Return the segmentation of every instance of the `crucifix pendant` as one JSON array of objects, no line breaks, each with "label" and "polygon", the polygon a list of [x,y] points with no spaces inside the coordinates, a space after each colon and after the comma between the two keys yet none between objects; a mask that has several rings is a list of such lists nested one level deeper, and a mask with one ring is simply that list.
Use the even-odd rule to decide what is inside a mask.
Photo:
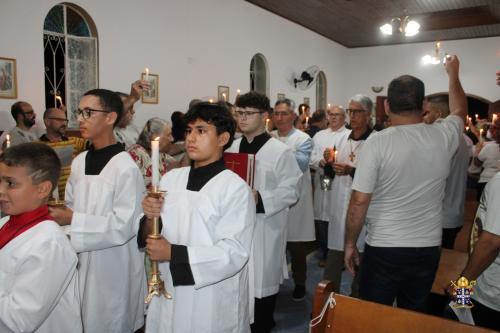
[{"label": "crucifix pendant", "polygon": [[349,155],[349,158],[351,162],[354,162],[354,160],[356,156],[354,153],[355,152],[351,152]]}]

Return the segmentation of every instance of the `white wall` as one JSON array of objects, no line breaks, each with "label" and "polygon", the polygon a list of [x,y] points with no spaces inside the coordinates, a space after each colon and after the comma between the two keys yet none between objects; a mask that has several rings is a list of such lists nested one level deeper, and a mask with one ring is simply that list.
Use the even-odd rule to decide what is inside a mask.
[{"label": "white wall", "polygon": [[[270,95],[272,103],[276,98],[277,93],[283,93],[299,102],[308,96],[315,107],[315,87],[305,91],[296,90],[286,81],[292,72],[299,72],[312,65],[318,65],[331,81],[328,85],[328,98],[332,100],[344,100],[343,87],[333,82],[344,76],[345,48],[295,24],[241,0],[191,0],[175,1],[145,0],[140,2],[113,0],[76,0],[72,1],[86,10],[94,20],[99,33],[99,45],[100,87],[115,90],[128,91],[131,83],[138,78],[145,67],[149,67],[151,72],[160,75],[160,101],[158,105],[138,105],[135,122],[140,126],[150,117],[157,116],[168,118],[175,109],[184,111],[192,98],[217,96],[217,85],[230,86],[230,101],[234,100],[236,89],[246,92],[249,88],[249,70],[251,57],[260,51],[266,57],[270,68]],[[43,55],[43,21],[50,8],[59,2],[51,0],[2,0],[0,10],[0,56],[17,58],[19,99],[32,103],[40,121],[44,106]],[[0,99],[0,130],[13,125],[9,112],[13,100]]]},{"label": "white wall", "polygon": [[[446,72],[442,65],[423,65],[421,59],[424,55],[434,53],[434,43],[416,43],[414,44],[348,49],[348,59],[349,77],[345,91],[348,96],[357,93],[363,93],[372,97],[387,94],[387,86],[392,79],[400,75],[407,74],[413,75],[421,79],[426,84],[426,94],[448,91],[448,84]],[[442,51],[451,54],[457,54],[461,63],[460,72],[462,84],[466,92],[485,98],[492,102],[500,99],[500,90],[496,84],[495,74],[500,68],[500,37],[450,41],[442,41]],[[376,94],[371,91],[371,86],[384,86],[382,93]]]},{"label": "white wall", "polygon": [[[374,85],[383,85],[385,95],[388,82],[397,75],[408,73],[423,78],[429,93],[447,90],[446,77],[440,66],[421,67],[420,58],[433,50],[433,43],[426,43],[352,49],[348,49],[291,22],[241,0],[144,0],[140,2],[119,0],[74,0],[73,2],[86,10],[94,20],[99,33],[99,87],[128,92],[131,81],[137,80],[145,67],[150,67],[151,73],[160,74],[160,102],[156,105],[138,105],[135,122],[140,126],[153,115],[168,118],[175,109],[184,111],[192,98],[216,96],[218,85],[230,86],[230,99],[234,100],[237,88],[244,92],[249,89],[249,67],[252,56],[259,52],[266,56],[270,69],[270,96],[273,103],[277,93],[284,93],[299,103],[308,96],[315,108],[315,86],[304,92],[295,90],[287,81],[292,72],[299,72],[312,65],[318,65],[326,74],[328,85],[328,103],[345,104],[348,97],[359,92],[375,96],[369,88]],[[18,86],[18,99],[32,103],[40,122],[44,107],[43,47],[42,43],[44,19],[50,8],[61,1],[49,0],[0,0],[0,57],[17,58]],[[494,83],[494,72],[500,68],[500,37],[493,38],[442,42],[445,52],[459,54],[462,61],[462,81],[466,91],[496,101],[500,95]],[[14,125],[10,115],[10,107],[14,100],[0,99],[0,131]]]}]

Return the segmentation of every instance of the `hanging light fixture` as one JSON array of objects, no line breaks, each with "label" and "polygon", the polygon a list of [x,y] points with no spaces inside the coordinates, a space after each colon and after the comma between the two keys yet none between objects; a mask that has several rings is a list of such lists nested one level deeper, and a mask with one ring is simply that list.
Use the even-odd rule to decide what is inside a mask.
[{"label": "hanging light fixture", "polygon": [[431,55],[424,55],[422,58],[422,63],[426,65],[429,64],[436,65],[441,63],[441,43],[436,41],[434,53]]},{"label": "hanging light fixture", "polygon": [[410,20],[410,16],[405,16],[400,18],[393,18],[390,23],[386,23],[379,28],[383,34],[388,35],[392,35],[394,31],[398,31],[399,33],[403,34],[408,37],[413,36],[419,33],[420,24],[414,20]]}]

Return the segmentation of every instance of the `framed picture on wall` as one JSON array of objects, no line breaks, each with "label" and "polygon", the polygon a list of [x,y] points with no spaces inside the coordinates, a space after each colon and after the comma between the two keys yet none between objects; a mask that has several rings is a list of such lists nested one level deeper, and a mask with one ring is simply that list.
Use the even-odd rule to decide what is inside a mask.
[{"label": "framed picture on wall", "polygon": [[15,59],[9,58],[0,57],[0,98],[13,99],[17,99],[17,82],[16,61]]},{"label": "framed picture on wall", "polygon": [[150,83],[150,87],[148,90],[144,90],[142,97],[142,103],[149,104],[158,104],[159,102],[159,75],[155,74],[146,73],[142,73],[141,75],[141,79],[149,82]]},{"label": "framed picture on wall", "polygon": [[309,106],[310,106],[310,98],[308,97],[304,97],[304,99],[303,103]]},{"label": "framed picture on wall", "polygon": [[218,101],[222,101],[226,102],[229,101],[229,92],[230,90],[228,86],[219,86],[218,85],[217,90]]},{"label": "framed picture on wall", "polygon": [[285,98],[285,94],[283,93],[278,93],[277,96],[277,100],[281,100]]}]

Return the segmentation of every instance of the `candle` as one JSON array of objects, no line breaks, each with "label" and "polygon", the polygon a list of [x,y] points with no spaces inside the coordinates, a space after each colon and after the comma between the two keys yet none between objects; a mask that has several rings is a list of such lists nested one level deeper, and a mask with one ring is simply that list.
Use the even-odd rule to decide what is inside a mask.
[{"label": "candle", "polygon": [[267,118],[265,124],[265,131],[268,132],[269,132],[269,124],[270,120],[271,119]]},{"label": "candle", "polygon": [[466,117],[468,118],[468,122],[470,123],[472,121],[470,116]]},{"label": "candle", "polygon": [[148,81],[149,81],[149,68],[146,67],[145,70],[145,80]]},{"label": "candle", "polygon": [[329,161],[327,162],[334,163],[336,162],[337,154],[336,146],[333,146],[335,147],[329,149]]},{"label": "candle", "polygon": [[[55,97],[58,102],[59,100],[60,105],[64,104],[62,103],[62,99],[61,96],[57,95]],[[56,105],[57,107],[57,102]]]},{"label": "candle", "polygon": [[305,127],[307,128],[309,124],[309,116],[306,116],[305,121]]},{"label": "candle", "polygon": [[305,110],[304,106],[301,107],[302,115],[304,112],[304,108]]},{"label": "candle", "polygon": [[10,138],[10,134],[7,134],[6,137],[6,148],[10,148],[11,142]]},{"label": "candle", "polygon": [[329,108],[330,110],[331,105],[329,102],[327,105],[328,110]]},{"label": "candle", "polygon": [[470,128],[468,127],[470,126],[466,126],[465,128],[466,132],[468,132]]},{"label": "candle", "polygon": [[494,125],[497,119],[497,114],[493,114],[492,117],[492,122]]},{"label": "candle", "polygon": [[151,141],[152,161],[152,185],[154,189],[157,189],[159,184],[159,141],[160,137],[158,137]]},{"label": "candle", "polygon": [[213,103],[213,99],[209,99],[209,103]]},{"label": "candle", "polygon": [[225,103],[226,99],[226,94],[224,93],[222,93],[223,100]]},{"label": "candle", "polygon": [[479,118],[478,114],[475,114],[476,123],[478,120],[478,116]]},{"label": "candle", "polygon": [[483,131],[484,131],[482,127],[480,130],[480,136],[482,139],[483,135]]},{"label": "candle", "polygon": [[240,95],[240,91],[241,93],[240,89],[237,89],[237,95]]}]

